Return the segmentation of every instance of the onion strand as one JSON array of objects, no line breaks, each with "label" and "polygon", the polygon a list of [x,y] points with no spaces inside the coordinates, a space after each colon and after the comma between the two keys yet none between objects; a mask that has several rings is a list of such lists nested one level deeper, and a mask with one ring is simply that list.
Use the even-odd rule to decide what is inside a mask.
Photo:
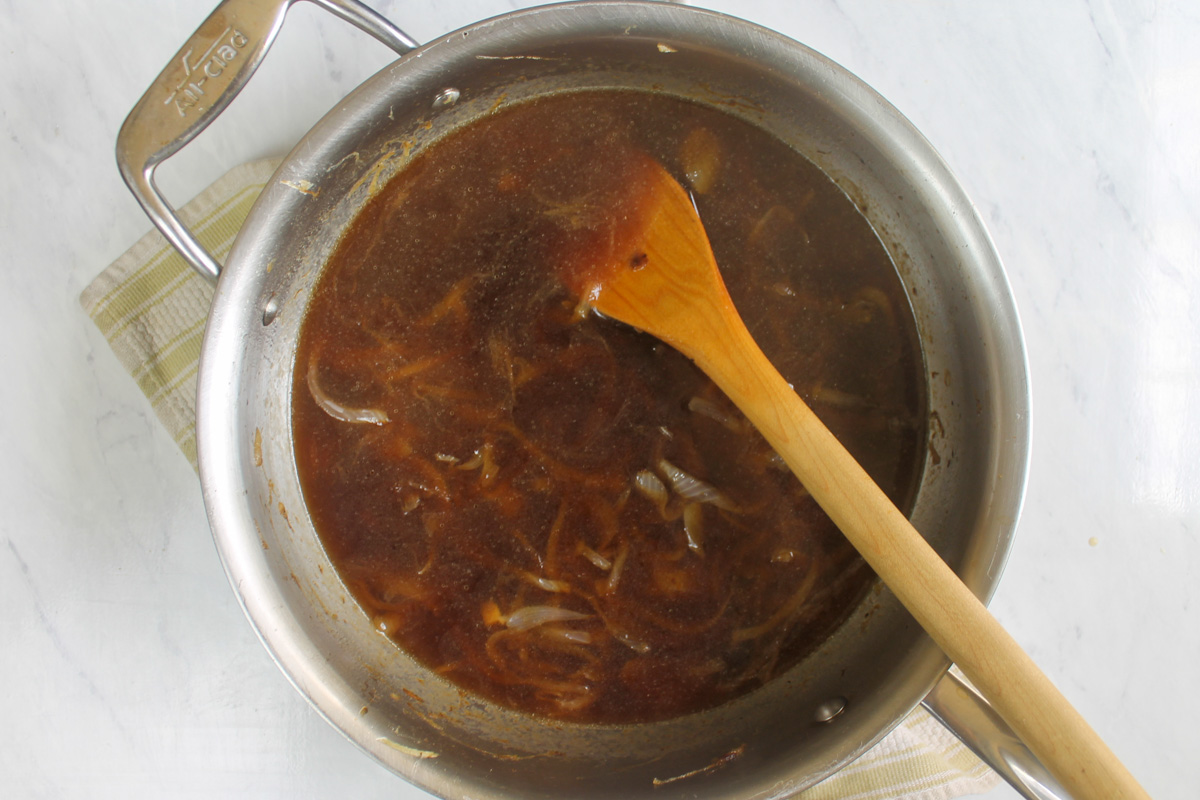
[{"label": "onion strand", "polygon": [[693,551],[698,555],[703,556],[703,506],[698,503],[689,503],[684,506],[682,517],[683,527],[689,550]]},{"label": "onion strand", "polygon": [[330,397],[320,385],[317,376],[317,368],[316,359],[310,361],[306,379],[307,385],[311,395],[319,407],[331,417],[339,421],[354,424],[369,424],[382,425],[390,421],[386,411],[372,408],[361,408],[344,405]]},{"label": "onion strand", "polygon": [[711,504],[719,508],[731,511],[737,511],[736,507],[724,494],[714,487],[689,474],[665,459],[660,459],[657,466],[659,470],[671,485],[672,489],[687,501]]},{"label": "onion strand", "polygon": [[580,620],[589,618],[589,615],[555,606],[534,605],[522,607],[506,617],[506,625],[509,630],[520,631],[528,630],[548,623]]}]

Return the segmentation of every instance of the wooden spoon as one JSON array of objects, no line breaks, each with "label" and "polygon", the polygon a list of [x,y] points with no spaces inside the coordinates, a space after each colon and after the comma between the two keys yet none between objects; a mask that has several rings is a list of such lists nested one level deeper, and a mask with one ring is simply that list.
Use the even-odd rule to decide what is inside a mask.
[{"label": "wooden spoon", "polygon": [[1077,798],[1148,798],[1147,794],[1093,730],[975,596],[935,552],[766,359],[738,315],[720,275],[702,223],[686,191],[659,163],[644,156],[635,183],[639,201],[625,236],[591,264],[567,277],[596,311],[655,336],[688,356],[726,393],[783,458],[801,482],[900,601],[1062,785]]}]

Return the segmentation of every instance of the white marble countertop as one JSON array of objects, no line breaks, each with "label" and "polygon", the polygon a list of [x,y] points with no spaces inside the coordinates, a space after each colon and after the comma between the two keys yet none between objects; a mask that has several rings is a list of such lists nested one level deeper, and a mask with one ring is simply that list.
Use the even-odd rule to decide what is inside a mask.
[{"label": "white marble countertop", "polygon": [[[1157,798],[1195,798],[1200,781],[1197,674],[1200,654],[1200,151],[1200,15],[1189,1],[1080,0],[963,3],[941,0],[886,5],[865,0],[717,0],[709,5],[777,29],[829,56],[866,80],[912,120],[949,162],[982,214],[1004,261],[1023,322],[1033,385],[1033,449],[1027,503],[993,611]],[[76,300],[84,285],[150,227],[114,169],[113,147],[118,126],[149,83],[211,8],[211,0],[132,0],[122,3],[0,3],[0,157],[6,189],[0,197],[0,347],[3,353],[0,551],[0,797],[425,797],[362,755],[317,716],[277,670],[237,606],[209,536],[197,478]],[[387,51],[312,6],[299,5],[267,63],[226,117],[160,172],[162,187],[179,204],[236,163],[286,150],[336,99],[389,60]],[[500,0],[377,0],[376,7],[420,41],[525,3]]]}]

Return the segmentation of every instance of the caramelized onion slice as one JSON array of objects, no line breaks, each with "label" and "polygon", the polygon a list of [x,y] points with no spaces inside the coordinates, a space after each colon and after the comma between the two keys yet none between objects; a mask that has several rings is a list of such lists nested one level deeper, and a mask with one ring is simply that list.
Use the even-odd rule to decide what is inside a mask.
[{"label": "caramelized onion slice", "polygon": [[553,626],[544,626],[539,632],[542,637],[552,640],[568,644],[581,644],[586,645],[592,643],[592,636],[586,631],[581,631],[569,628]]},{"label": "caramelized onion slice", "polygon": [[370,408],[358,408],[345,405],[333,399],[323,390],[318,381],[316,359],[310,361],[306,377],[308,389],[317,405],[330,416],[339,421],[354,424],[369,424],[382,425],[390,421],[386,411]]},{"label": "caramelized onion slice", "polygon": [[817,569],[810,569],[794,594],[766,620],[757,625],[736,630],[732,634],[731,640],[734,645],[745,641],[756,639],[790,621],[809,597],[816,581],[817,575]]},{"label": "caramelized onion slice", "polygon": [[635,477],[634,484],[639,493],[645,497],[661,509],[667,504],[668,498],[667,488],[655,474],[647,470],[640,470]]},{"label": "caramelized onion slice", "polygon": [[[455,464],[455,468],[461,470],[472,470],[481,469],[481,480],[484,486],[488,486],[495,480],[499,468],[494,457],[494,448],[490,442],[486,442],[475,450],[471,458],[467,461]],[[457,461],[456,457],[438,455],[439,460],[448,460]]]},{"label": "caramelized onion slice", "polygon": [[698,503],[689,503],[684,506],[682,515],[683,521],[683,526],[688,548],[698,555],[703,556],[703,506]]},{"label": "caramelized onion slice", "polygon": [[744,421],[724,411],[714,403],[700,396],[693,396],[688,403],[688,409],[694,413],[707,417],[719,423],[727,429],[736,433],[744,433],[748,430]]},{"label": "caramelized onion slice", "polygon": [[672,489],[687,501],[701,503],[708,503],[725,510],[736,511],[737,507],[719,490],[687,473],[665,459],[660,459],[657,466],[659,470],[671,485]]},{"label": "caramelized onion slice", "polygon": [[522,572],[523,579],[530,584],[550,593],[569,593],[571,590],[570,584],[563,581],[554,580],[528,572]]},{"label": "caramelized onion slice", "polygon": [[577,552],[584,557],[599,569],[606,571],[610,570],[613,566],[610,560],[597,551],[580,541],[577,546]]},{"label": "caramelized onion slice", "polygon": [[507,617],[506,624],[509,629],[519,631],[528,630],[549,623],[587,619],[589,615],[559,607],[540,605],[533,605],[520,608]]},{"label": "caramelized onion slice", "polygon": [[623,572],[625,564],[629,554],[630,547],[628,541],[623,541],[617,556],[612,565],[608,580],[605,582],[602,594],[610,594],[615,590]]}]

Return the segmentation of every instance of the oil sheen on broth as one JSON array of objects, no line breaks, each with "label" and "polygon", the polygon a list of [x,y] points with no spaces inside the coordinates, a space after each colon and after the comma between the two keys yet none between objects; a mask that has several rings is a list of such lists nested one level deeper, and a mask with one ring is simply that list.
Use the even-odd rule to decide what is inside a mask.
[{"label": "oil sheen on broth", "polygon": [[604,238],[623,220],[622,155],[640,149],[658,159],[692,191],[736,306],[771,361],[902,509],[910,506],[924,460],[926,431],[923,368],[912,316],[889,256],[857,209],[821,171],[767,134],[729,115],[688,102],[633,92],[593,91],[531,101],[475,121],[424,150],[373,198],[340,243],[319,282],[303,325],[293,395],[295,449],[306,502],[329,556],[378,629],[443,677],[505,706],[568,720],[614,723],[661,719],[707,708],[754,689],[797,663],[844,621],[875,577],[755,430],[691,362],[647,335],[589,313],[555,276],[564,253]]}]

